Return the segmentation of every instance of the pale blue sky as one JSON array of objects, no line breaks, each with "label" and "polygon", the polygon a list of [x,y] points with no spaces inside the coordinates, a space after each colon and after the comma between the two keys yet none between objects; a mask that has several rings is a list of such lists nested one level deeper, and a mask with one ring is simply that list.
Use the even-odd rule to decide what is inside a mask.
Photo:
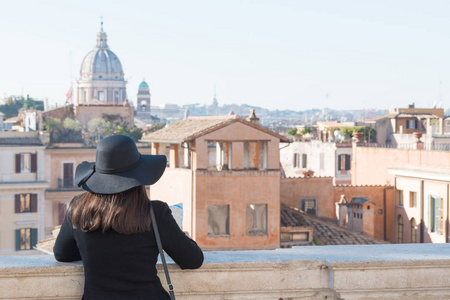
[{"label": "pale blue sky", "polygon": [[0,96],[27,94],[63,104],[71,79],[75,83],[83,57],[93,48],[100,25],[100,16],[104,16],[104,29],[107,33],[109,46],[121,60],[128,83],[127,88],[129,99],[135,100],[138,86],[143,77],[149,83],[152,95],[152,105],[175,103],[181,105],[191,103],[208,104],[212,102],[215,85],[219,104],[243,103],[270,108],[302,110],[312,108],[350,109],[403,107],[414,101],[417,107],[429,107],[436,103],[448,108],[450,93],[450,1],[362,1],[338,0],[320,1],[246,1],[242,0],[210,1],[85,1],[19,1],[2,1],[0,11]]}]

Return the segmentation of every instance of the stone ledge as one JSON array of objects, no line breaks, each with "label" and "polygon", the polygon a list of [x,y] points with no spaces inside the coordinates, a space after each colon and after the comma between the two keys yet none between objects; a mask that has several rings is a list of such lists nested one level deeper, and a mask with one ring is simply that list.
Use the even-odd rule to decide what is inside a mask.
[{"label": "stone ledge", "polygon": [[[299,247],[290,249],[239,251],[217,251],[205,252],[205,263],[199,270],[182,270],[171,262],[169,268],[178,299],[184,300],[222,299],[355,299],[449,299],[450,291],[450,244],[403,244],[401,245],[383,245]],[[81,299],[84,282],[83,269],[81,262],[69,263],[57,263],[52,256],[37,255],[35,256],[0,256],[0,289],[2,299]],[[164,285],[164,277],[162,266],[158,264],[158,271]]]}]

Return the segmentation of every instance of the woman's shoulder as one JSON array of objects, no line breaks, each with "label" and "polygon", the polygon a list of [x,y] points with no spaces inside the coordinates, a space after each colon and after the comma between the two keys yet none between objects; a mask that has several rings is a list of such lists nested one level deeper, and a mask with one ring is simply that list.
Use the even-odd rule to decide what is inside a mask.
[{"label": "woman's shoulder", "polygon": [[156,212],[157,211],[163,211],[168,209],[169,207],[167,203],[163,201],[157,200],[151,200],[151,204]]}]

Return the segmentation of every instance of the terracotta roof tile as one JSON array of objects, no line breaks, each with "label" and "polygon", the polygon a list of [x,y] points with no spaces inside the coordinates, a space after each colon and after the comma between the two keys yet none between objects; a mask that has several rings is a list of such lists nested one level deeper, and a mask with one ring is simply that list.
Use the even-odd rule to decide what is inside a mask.
[{"label": "terracotta roof tile", "polygon": [[280,208],[281,210],[281,227],[296,226],[308,226],[313,228],[313,235],[319,245],[347,245],[370,244],[378,244],[385,243],[384,241],[380,241],[376,239],[357,232],[346,229],[307,214],[295,208],[290,207],[282,203]]},{"label": "terracotta roof tile", "polygon": [[149,134],[141,139],[144,141],[165,142],[169,143],[171,142],[178,143],[192,140],[202,135],[214,130],[235,122],[240,122],[263,131],[267,133],[278,137],[282,141],[288,141],[285,137],[279,135],[263,127],[251,123],[242,119],[237,115],[227,115],[223,116],[190,117],[186,119],[170,125],[162,129]]}]

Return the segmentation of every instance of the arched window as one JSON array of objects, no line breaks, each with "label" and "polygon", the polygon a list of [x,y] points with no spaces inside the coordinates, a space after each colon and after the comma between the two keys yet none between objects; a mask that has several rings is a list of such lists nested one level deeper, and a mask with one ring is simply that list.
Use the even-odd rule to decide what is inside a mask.
[{"label": "arched window", "polygon": [[403,219],[401,215],[399,215],[398,218],[398,232],[397,243],[403,243],[404,241],[403,236],[404,228],[404,224]]},{"label": "arched window", "polygon": [[417,230],[418,228],[416,222],[414,218],[412,218],[410,222],[411,226],[411,243],[417,243]]}]

